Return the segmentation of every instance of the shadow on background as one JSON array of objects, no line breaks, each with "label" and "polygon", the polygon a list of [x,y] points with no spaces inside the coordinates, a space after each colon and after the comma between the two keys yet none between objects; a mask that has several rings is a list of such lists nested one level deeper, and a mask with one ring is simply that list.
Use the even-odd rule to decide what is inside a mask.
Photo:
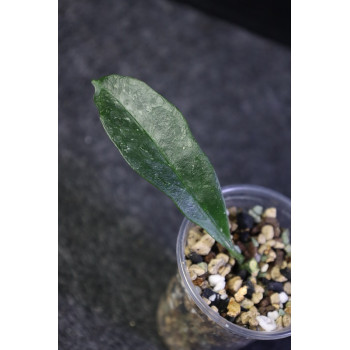
[{"label": "shadow on background", "polygon": [[291,43],[291,1],[269,0],[263,0],[259,1],[253,0],[172,0],[187,4],[200,10],[211,16],[215,16],[233,23],[247,29],[252,32],[261,36],[269,38],[282,44],[290,47]]}]

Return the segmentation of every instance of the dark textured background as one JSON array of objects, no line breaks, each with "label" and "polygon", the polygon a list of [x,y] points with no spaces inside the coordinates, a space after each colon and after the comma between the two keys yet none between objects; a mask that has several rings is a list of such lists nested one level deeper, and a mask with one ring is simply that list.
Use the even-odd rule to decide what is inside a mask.
[{"label": "dark textured background", "polygon": [[[212,162],[222,185],[245,183],[264,185],[290,196],[290,49],[228,22],[210,16],[184,4],[165,0],[94,1],[60,0],[59,7],[59,296],[59,349],[165,349],[157,334],[155,318],[157,303],[170,278],[176,272],[175,249],[176,236],[182,217],[170,200],[142,179],[129,168],[102,129],[92,98],[94,90],[89,80],[113,73],[133,76],[146,82],[177,106],[187,119],[195,137]],[[248,349],[290,349],[290,338],[271,343],[257,342]]]}]

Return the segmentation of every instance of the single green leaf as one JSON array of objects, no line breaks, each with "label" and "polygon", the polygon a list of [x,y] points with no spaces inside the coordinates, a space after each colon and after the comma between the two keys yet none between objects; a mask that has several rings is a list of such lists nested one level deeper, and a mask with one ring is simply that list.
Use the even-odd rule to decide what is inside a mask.
[{"label": "single green leaf", "polygon": [[194,139],[184,118],[177,108],[143,82],[133,78],[113,75],[91,81],[95,88],[94,100],[99,112],[102,124],[110,138],[127,162],[136,172],[171,198],[182,212],[188,219],[204,228],[213,238],[227,248],[231,254],[240,262],[244,259],[236,250],[231,240],[226,209],[217,177],[211,164]]}]

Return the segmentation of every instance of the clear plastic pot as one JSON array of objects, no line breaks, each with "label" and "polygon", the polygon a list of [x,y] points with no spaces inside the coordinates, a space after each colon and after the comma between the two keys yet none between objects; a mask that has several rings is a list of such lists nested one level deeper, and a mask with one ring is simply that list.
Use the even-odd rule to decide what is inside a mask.
[{"label": "clear plastic pot", "polygon": [[[165,293],[160,302],[158,309],[158,330],[164,341],[171,350],[210,349],[238,349],[255,340],[270,340],[288,337],[291,333],[290,327],[270,332],[250,330],[227,321],[205,303],[193,284],[187,271],[184,251],[189,229],[194,225],[185,218],[180,228],[177,241],[177,253],[178,273],[171,280]],[[260,205],[264,207],[276,207],[278,220],[283,228],[290,228],[290,216],[291,204],[290,199],[274,191],[259,186],[247,185],[235,185],[222,188],[227,207],[236,206],[244,209],[248,209],[256,205]]]}]

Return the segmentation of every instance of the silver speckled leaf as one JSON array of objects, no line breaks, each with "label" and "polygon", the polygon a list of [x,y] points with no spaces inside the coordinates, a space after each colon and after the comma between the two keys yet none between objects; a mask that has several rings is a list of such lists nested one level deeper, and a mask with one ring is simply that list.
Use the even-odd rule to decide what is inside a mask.
[{"label": "silver speckled leaf", "polygon": [[136,172],[171,198],[182,212],[188,219],[204,228],[213,238],[227,248],[240,262],[243,258],[236,250],[231,241],[226,210],[219,183],[213,167],[194,139],[184,118],[177,108],[143,82],[133,78],[115,75],[111,75],[92,82],[95,88],[94,100],[98,109],[102,123],[108,135],[128,163]]}]

